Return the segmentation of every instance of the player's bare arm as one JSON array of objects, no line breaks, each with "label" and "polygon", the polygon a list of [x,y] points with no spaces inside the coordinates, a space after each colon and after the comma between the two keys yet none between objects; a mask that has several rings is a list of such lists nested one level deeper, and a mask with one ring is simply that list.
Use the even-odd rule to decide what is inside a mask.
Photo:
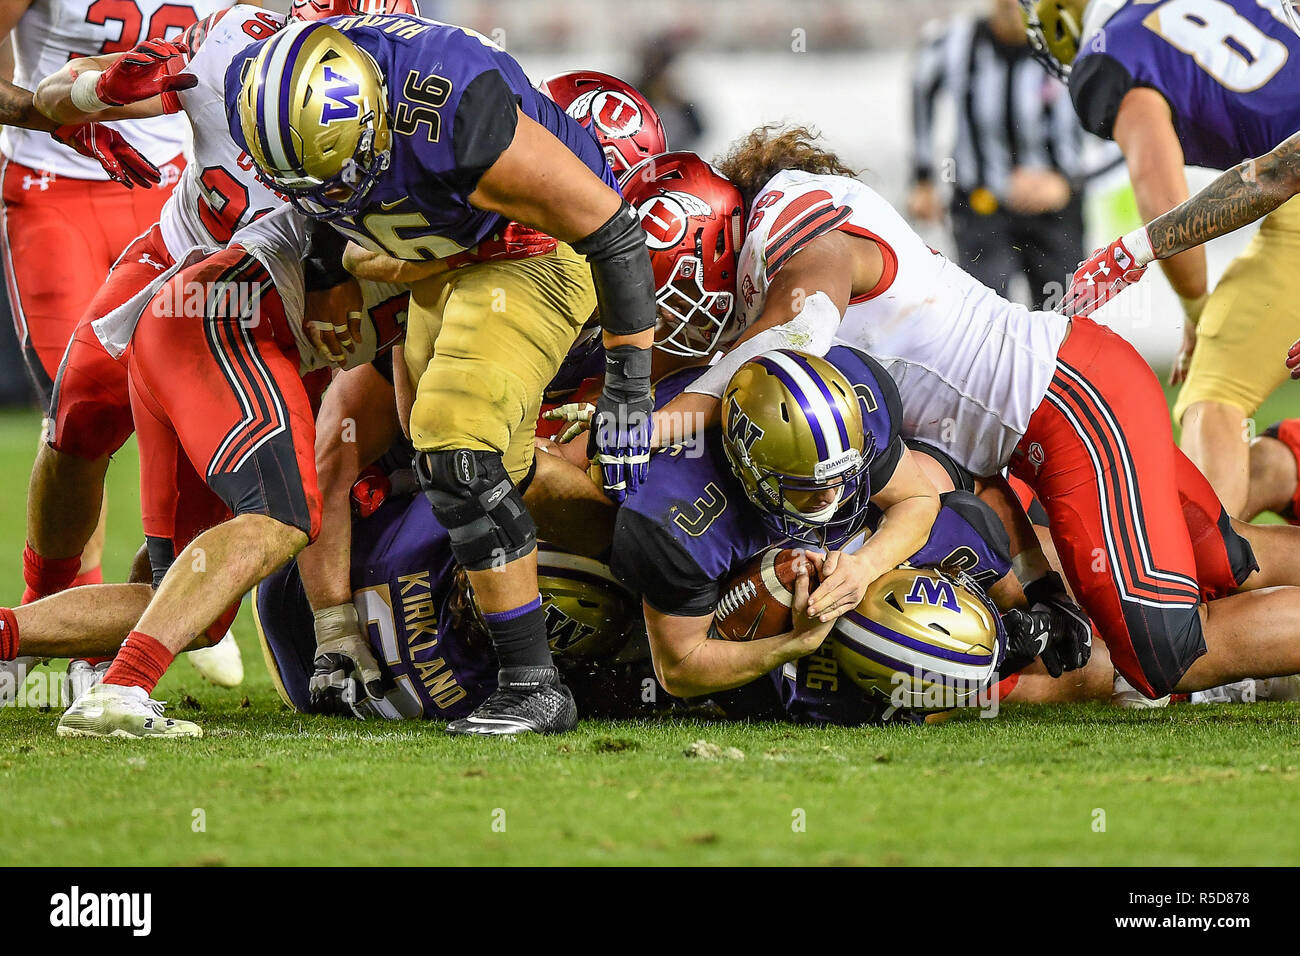
[{"label": "player's bare arm", "polygon": [[60,124],[43,115],[36,107],[33,93],[4,80],[0,80],[0,125],[11,126],[44,131],[54,131]]},{"label": "player's bare arm", "polygon": [[343,254],[343,265],[346,270],[358,278],[372,281],[399,284],[410,284],[432,276],[446,270],[446,265],[440,260],[417,262],[398,259],[379,252],[368,250],[349,240]]},{"label": "player's bare arm", "polygon": [[136,102],[95,111],[84,111],[73,104],[72,89],[78,76],[91,72],[102,73],[123,57],[125,52],[72,59],[62,69],[42,80],[35,93],[35,105],[40,112],[58,125],[72,124],[93,121],[110,121],[120,119],[144,118],[164,114],[164,108],[161,95]]},{"label": "player's bare arm", "polygon": [[1150,222],[1146,229],[1154,259],[1166,259],[1236,230],[1267,215],[1300,192],[1300,134],[1296,134],[1265,155],[1245,162],[1225,172],[1204,189],[1174,209]]},{"label": "player's bare arm", "polygon": [[[673,696],[692,697],[715,693],[741,686],[816,650],[830,633],[831,623],[820,621],[806,612],[809,594],[809,575],[807,566],[795,577],[792,630],[782,635],[747,642],[719,640],[712,637],[713,614],[695,617],[666,614],[643,601],[643,608],[656,676],[662,686]],[[820,555],[810,554],[806,558],[816,567],[821,561]]]},{"label": "player's bare arm", "polygon": [[[573,243],[592,235],[614,217],[622,205],[622,198],[593,174],[582,161],[545,128],[520,111],[513,141],[482,176],[468,198],[472,205],[540,230],[564,242]],[[653,344],[653,327],[632,335],[616,335],[606,332],[603,340],[607,350],[622,346],[650,349]]]},{"label": "player's bare arm", "polygon": [[822,568],[821,584],[811,596],[808,608],[809,613],[824,622],[829,622],[858,606],[870,584],[886,571],[896,567],[922,548],[928,538],[940,508],[939,493],[911,450],[904,449],[901,459],[888,483],[871,497],[872,502],[884,512],[879,525],[861,548],[852,554],[836,550],[828,555]]},{"label": "player's bare arm", "polygon": [[[760,316],[743,333],[729,351],[730,356],[717,364],[710,374],[723,382],[747,359],[769,348],[763,346],[742,350],[742,346],[764,331],[784,326],[803,313],[812,297],[820,293],[829,299],[817,301],[813,307],[828,308],[832,306],[841,317],[852,296],[870,291],[878,285],[885,269],[884,259],[876,242],[839,231],[832,231],[811,241],[788,261],[771,283]],[[661,447],[687,440],[697,427],[702,428],[717,421],[721,403],[710,394],[687,390],[656,412],[655,443]],[[770,348],[790,347],[808,351],[808,344],[772,341]]]},{"label": "player's bare arm", "polygon": [[[1170,106],[1161,94],[1149,88],[1136,88],[1127,93],[1121,103],[1114,127],[1114,138],[1124,153],[1141,217],[1149,222],[1188,199],[1183,150],[1177,138]],[[1198,300],[1207,292],[1206,263],[1203,251],[1193,251],[1187,255],[1172,258],[1162,263],[1165,273],[1176,293],[1184,300]]]}]

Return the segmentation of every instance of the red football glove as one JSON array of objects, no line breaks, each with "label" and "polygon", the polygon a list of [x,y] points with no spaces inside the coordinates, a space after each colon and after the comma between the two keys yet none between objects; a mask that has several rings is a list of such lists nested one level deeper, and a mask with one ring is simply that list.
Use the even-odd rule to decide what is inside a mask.
[{"label": "red football glove", "polygon": [[198,81],[197,75],[179,72],[187,65],[188,49],[182,45],[158,40],[148,40],[138,45],[117,60],[99,76],[95,86],[95,95],[106,105],[118,106],[143,100],[159,95],[192,88]]},{"label": "red football glove", "polygon": [[[1129,286],[1138,282],[1146,271],[1146,264],[1151,261],[1150,246],[1143,229],[1141,236],[1132,233],[1113,242],[1108,246],[1097,250],[1079,266],[1063,299],[1059,311],[1069,316],[1091,313]],[[1130,249],[1130,244],[1145,244],[1145,249]]]},{"label": "red football glove", "polygon": [[112,180],[130,189],[137,185],[147,188],[161,183],[161,173],[151,162],[115,130],[100,123],[88,123],[76,125],[65,125],[51,132],[52,137],[82,155],[96,160]]},{"label": "red football glove", "polygon": [[392,490],[392,484],[387,474],[377,467],[370,466],[362,471],[351,490],[351,500],[353,513],[360,518],[368,518],[376,512]]}]

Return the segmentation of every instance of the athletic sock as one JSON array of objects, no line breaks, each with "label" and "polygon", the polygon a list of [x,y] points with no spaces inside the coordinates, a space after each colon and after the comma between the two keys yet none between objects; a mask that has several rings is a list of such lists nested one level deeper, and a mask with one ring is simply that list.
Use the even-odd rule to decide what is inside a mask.
[{"label": "athletic sock", "polygon": [[525,605],[509,610],[484,615],[501,668],[548,666],[553,663],[547,639],[544,616],[539,595]]},{"label": "athletic sock", "polygon": [[174,654],[154,638],[137,631],[132,631],[123,643],[101,683],[125,686],[138,686],[150,695],[174,658]]},{"label": "athletic sock", "polygon": [[103,584],[103,575],[102,566],[97,566],[89,570],[78,574],[71,583],[70,587],[76,587]]},{"label": "athletic sock", "polygon": [[0,661],[11,661],[17,657],[19,642],[18,626],[15,613],[11,608],[0,608]]},{"label": "athletic sock", "polygon": [[31,549],[31,545],[26,543],[23,554],[23,578],[26,586],[21,604],[26,604],[66,589],[73,584],[79,573],[81,564],[81,557],[63,558],[43,558]]}]

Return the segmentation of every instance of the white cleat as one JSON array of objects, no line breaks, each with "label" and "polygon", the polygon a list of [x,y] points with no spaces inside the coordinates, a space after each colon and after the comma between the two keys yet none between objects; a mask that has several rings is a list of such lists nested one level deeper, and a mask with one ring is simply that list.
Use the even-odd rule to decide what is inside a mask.
[{"label": "white cleat", "polygon": [[231,632],[227,632],[220,642],[210,647],[187,652],[187,657],[204,680],[219,687],[232,688],[240,685],[244,678],[244,670],[240,650]]},{"label": "white cleat", "polygon": [[17,698],[19,691],[24,685],[31,670],[41,663],[41,659],[32,657],[20,657],[13,660],[5,661],[0,661],[0,708],[9,705]]},{"label": "white cleat", "polygon": [[88,661],[80,659],[74,659],[69,662],[67,670],[69,701],[75,702],[92,687],[99,684],[112,663],[111,659],[92,666]]},{"label": "white cleat", "polygon": [[1150,709],[1166,707],[1169,703],[1171,698],[1167,695],[1157,699],[1151,699],[1146,697],[1134,688],[1117,670],[1114,675],[1113,692],[1110,701],[1112,705],[1128,709]]},{"label": "white cleat", "polygon": [[192,722],[167,718],[163,714],[164,702],[150,699],[142,688],[116,685],[97,684],[76,700],[60,719],[56,730],[60,737],[127,737],[131,738],[184,737],[202,737],[202,729]]}]

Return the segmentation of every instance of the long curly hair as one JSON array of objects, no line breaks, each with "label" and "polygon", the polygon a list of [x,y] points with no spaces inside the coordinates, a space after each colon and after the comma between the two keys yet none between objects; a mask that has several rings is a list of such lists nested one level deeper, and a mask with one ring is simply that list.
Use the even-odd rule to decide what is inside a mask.
[{"label": "long curly hair", "polygon": [[802,126],[786,126],[777,122],[759,127],[734,144],[727,154],[713,164],[741,191],[747,213],[762,187],[777,173],[786,170],[796,170],[817,174],[856,177],[857,173],[842,162],[833,152],[819,147],[815,142],[821,137],[815,130]]}]

